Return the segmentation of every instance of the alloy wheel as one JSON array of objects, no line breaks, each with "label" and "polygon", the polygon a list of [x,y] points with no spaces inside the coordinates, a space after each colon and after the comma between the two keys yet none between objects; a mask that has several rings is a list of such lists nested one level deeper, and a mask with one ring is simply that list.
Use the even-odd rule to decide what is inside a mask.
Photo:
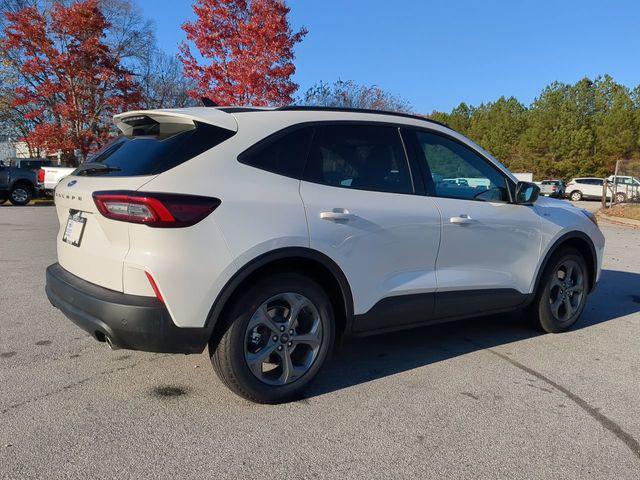
[{"label": "alloy wheel", "polygon": [[279,386],[291,383],[303,376],[310,368],[318,355],[323,339],[323,330],[321,318],[317,308],[307,297],[296,293],[288,292],[273,296],[267,300],[255,311],[247,325],[244,342],[244,354],[247,365],[255,377],[266,384]]},{"label": "alloy wheel", "polygon": [[17,187],[12,191],[11,196],[12,200],[13,200],[17,203],[23,203],[27,201],[28,197],[28,193],[26,189],[19,187]]},{"label": "alloy wheel", "polygon": [[579,263],[573,260],[565,260],[557,267],[551,280],[551,286],[549,294],[549,302],[552,314],[555,319],[562,323],[570,321],[579,310],[581,305],[585,290],[584,279],[584,273]]}]

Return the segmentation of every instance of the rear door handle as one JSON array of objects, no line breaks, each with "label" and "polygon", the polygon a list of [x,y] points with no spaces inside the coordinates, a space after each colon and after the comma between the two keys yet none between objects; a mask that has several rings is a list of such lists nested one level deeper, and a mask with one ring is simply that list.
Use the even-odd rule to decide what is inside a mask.
[{"label": "rear door handle", "polygon": [[450,223],[458,225],[466,225],[474,223],[476,223],[476,220],[472,219],[472,218],[465,214],[460,214],[462,215],[451,217],[450,219]]},{"label": "rear door handle", "polygon": [[325,211],[320,213],[320,218],[326,220],[337,222],[345,222],[353,219],[356,217],[346,209],[334,209],[331,211]]}]

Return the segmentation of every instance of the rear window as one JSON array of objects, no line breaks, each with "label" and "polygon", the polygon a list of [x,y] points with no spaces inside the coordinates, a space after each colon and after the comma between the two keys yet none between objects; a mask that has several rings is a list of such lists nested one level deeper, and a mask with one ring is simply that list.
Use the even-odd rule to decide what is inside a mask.
[{"label": "rear window", "polygon": [[167,134],[161,133],[156,129],[135,128],[132,135],[122,135],[114,139],[79,167],[73,174],[85,176],[109,176],[113,177],[155,175],[173,168],[218,145],[233,136],[235,132],[208,124],[194,122],[194,126],[189,126],[186,130],[184,125],[175,126],[178,133]]}]

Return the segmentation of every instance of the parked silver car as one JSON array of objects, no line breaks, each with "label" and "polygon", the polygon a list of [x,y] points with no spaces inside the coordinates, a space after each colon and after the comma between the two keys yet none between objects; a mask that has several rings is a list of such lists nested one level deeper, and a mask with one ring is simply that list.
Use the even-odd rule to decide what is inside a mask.
[{"label": "parked silver car", "polygon": [[559,180],[543,180],[540,184],[540,194],[547,196],[561,198],[563,197],[566,189],[566,186],[563,180]]}]

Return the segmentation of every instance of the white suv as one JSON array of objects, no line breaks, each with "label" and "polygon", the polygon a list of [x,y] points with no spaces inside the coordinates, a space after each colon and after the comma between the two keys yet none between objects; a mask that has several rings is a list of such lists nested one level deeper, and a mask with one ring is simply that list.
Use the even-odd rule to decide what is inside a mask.
[{"label": "white suv", "polygon": [[[565,191],[566,196],[573,201],[579,201],[585,199],[599,200],[602,199],[604,179],[593,177],[583,177],[581,178],[574,178],[569,181],[566,186]],[[606,197],[609,198],[610,194]]]},{"label": "white suv", "polygon": [[537,185],[517,181],[505,167],[469,140],[445,126],[421,117],[383,112],[294,107],[263,109],[237,107],[144,111],[121,114],[114,118],[122,134],[56,187],[55,200],[61,227],[57,239],[58,263],[48,267],[46,291],[51,302],[79,326],[110,346],[158,352],[199,353],[208,345],[214,369],[225,384],[236,393],[256,402],[275,403],[296,397],[320,370],[337,337],[356,336],[523,308],[548,333],[567,330],[579,317],[599,277],[605,241],[592,215],[563,201],[538,197]]}]

